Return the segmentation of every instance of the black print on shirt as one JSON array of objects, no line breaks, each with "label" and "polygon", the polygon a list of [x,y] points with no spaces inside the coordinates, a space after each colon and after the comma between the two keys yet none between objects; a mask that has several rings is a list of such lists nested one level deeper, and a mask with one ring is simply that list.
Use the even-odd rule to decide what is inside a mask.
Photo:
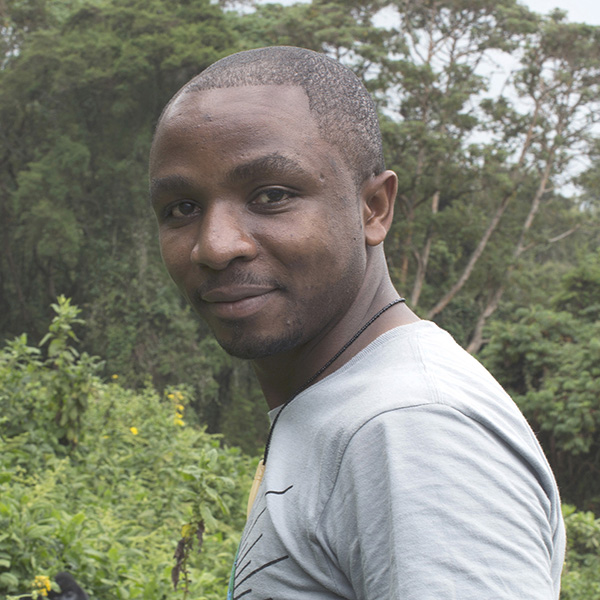
[{"label": "black print on shirt", "polygon": [[[254,564],[251,557],[254,550],[265,544],[262,533],[256,537],[253,535],[253,531],[265,513],[266,507],[257,514],[252,523],[248,528],[238,550],[235,567],[235,573],[233,581],[233,590],[230,590],[231,598],[234,600],[240,599],[252,593],[252,578],[259,573],[276,565],[288,559],[289,555],[284,555],[278,556],[261,564]],[[281,490],[267,490],[264,495],[273,495],[282,496],[292,489],[293,485]],[[267,598],[263,600],[271,600],[273,599]]]},{"label": "black print on shirt", "polygon": [[281,491],[271,490],[268,491],[264,494],[266,495],[273,494],[278,495],[282,495],[289,491],[292,487],[293,489],[293,485],[290,485],[289,487]]}]

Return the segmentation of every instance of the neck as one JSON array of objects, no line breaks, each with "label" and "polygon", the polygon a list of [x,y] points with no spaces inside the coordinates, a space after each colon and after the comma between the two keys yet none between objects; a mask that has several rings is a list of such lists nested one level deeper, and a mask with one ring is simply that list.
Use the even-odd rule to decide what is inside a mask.
[{"label": "neck", "polygon": [[[399,297],[387,276],[378,286],[372,287],[365,282],[348,311],[338,321],[327,328],[315,338],[284,354],[253,361],[255,371],[270,409],[283,405],[319,371],[378,311]],[[418,317],[403,304],[398,304],[385,312],[356,339],[327,369],[310,383],[315,383],[341,367],[378,337],[387,331],[401,325],[416,321]]]}]

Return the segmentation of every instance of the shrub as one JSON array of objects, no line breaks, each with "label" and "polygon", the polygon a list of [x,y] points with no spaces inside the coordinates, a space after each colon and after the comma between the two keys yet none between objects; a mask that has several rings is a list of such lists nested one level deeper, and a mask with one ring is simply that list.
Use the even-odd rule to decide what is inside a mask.
[{"label": "shrub", "polygon": [[98,375],[99,360],[77,353],[72,328],[78,312],[63,298],[54,307],[57,315],[45,340],[46,357],[36,348],[28,346],[24,335],[11,342],[0,353],[0,412],[3,416],[0,443],[0,597],[31,591],[31,583],[37,575],[52,575],[61,570],[71,571],[93,598],[157,600],[185,596],[184,571],[179,591],[174,593],[171,578],[174,552],[181,537],[189,550],[193,532],[204,529],[202,553],[192,549],[186,562],[188,595],[209,600],[224,597],[229,572],[244,519],[244,496],[250,484],[251,462],[236,449],[221,447],[220,439],[189,423],[184,413],[189,400],[181,389],[161,395],[149,387],[139,393],[125,389],[115,376],[107,384]]},{"label": "shrub", "polygon": [[561,600],[589,600],[600,597],[600,519],[597,519],[593,513],[577,511],[574,506],[564,505],[563,512],[567,528],[568,548],[562,579]]}]

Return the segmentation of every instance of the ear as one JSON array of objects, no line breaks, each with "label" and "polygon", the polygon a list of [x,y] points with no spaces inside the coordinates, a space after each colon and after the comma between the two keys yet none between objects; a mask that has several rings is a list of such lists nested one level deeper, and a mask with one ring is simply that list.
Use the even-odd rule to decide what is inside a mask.
[{"label": "ear", "polygon": [[361,189],[364,230],[366,243],[370,246],[376,246],[384,240],[391,226],[394,206],[398,184],[397,176],[393,171],[387,170],[372,177],[364,183]]}]

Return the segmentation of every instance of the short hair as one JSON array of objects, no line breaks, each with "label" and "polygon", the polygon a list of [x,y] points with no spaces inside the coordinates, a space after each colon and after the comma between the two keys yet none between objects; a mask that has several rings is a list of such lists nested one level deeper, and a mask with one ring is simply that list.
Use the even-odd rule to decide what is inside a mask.
[{"label": "short hair", "polygon": [[219,60],[207,68],[180,89],[169,104],[182,94],[209,89],[258,85],[289,85],[302,87],[308,97],[310,111],[314,115],[322,138],[337,148],[354,174],[355,183],[359,185],[372,176],[385,171],[381,134],[375,105],[371,96],[359,78],[348,68],[320,53],[303,48],[286,46],[273,46],[236,53]]}]

